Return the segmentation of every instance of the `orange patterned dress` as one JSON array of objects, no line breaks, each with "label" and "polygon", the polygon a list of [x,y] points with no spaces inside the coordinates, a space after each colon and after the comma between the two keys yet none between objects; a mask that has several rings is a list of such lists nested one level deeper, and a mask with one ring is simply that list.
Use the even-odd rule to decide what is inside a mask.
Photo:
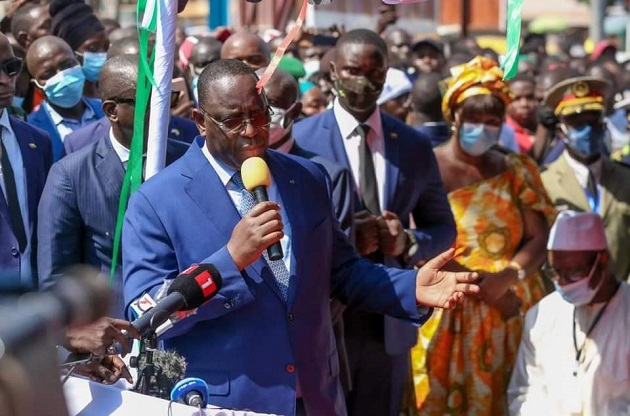
[{"label": "orange patterned dress", "polygon": [[[523,318],[517,317],[505,321],[497,310],[471,297],[451,311],[435,311],[430,320],[420,328],[418,345],[412,349],[412,369],[417,411],[418,415],[498,416],[507,414],[506,391],[518,348]],[[506,157],[506,170],[499,175],[453,191],[448,196],[456,220],[458,234],[455,244],[458,253],[462,253],[455,260],[469,269],[498,273],[507,266],[520,246],[523,235],[523,223],[521,210],[533,210],[543,214],[549,225],[553,222],[555,212],[540,179],[537,166],[527,156],[511,154]],[[541,276],[535,272],[513,288],[523,303],[523,313],[546,294]]]}]

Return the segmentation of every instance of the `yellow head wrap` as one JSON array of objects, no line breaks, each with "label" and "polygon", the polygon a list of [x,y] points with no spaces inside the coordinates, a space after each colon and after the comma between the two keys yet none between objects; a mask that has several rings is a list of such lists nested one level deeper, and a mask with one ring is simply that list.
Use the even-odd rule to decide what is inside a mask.
[{"label": "yellow head wrap", "polygon": [[447,121],[453,121],[454,117],[454,112],[458,105],[468,98],[478,95],[494,95],[501,99],[507,106],[511,101],[511,97],[507,83],[503,81],[503,72],[495,61],[481,56],[477,56],[469,62],[464,64],[458,65],[451,68],[451,78],[446,80],[446,89],[442,101],[442,109],[444,116]]}]

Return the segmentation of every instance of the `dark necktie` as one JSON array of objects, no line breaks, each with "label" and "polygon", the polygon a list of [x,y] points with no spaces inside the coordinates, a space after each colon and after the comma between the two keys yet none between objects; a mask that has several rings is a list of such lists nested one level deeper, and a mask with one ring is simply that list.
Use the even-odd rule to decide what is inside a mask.
[{"label": "dark necktie", "polygon": [[7,152],[1,137],[0,138],[0,150],[1,154],[0,161],[6,190],[7,202],[10,218],[16,238],[18,242],[20,252],[24,252],[27,242],[23,219],[21,212],[14,174]]},{"label": "dark necktie", "polygon": [[592,205],[591,207],[595,213],[598,211],[598,200],[599,196],[597,187],[597,183],[591,170],[589,169],[588,179],[587,184],[587,190],[589,195],[592,199]]},{"label": "dark necktie", "polygon": [[367,142],[367,137],[370,130],[369,126],[365,124],[360,124],[355,131],[360,135],[359,156],[359,186],[365,208],[371,213],[377,215],[381,213],[378,193],[378,189],[372,153]]},{"label": "dark necktie", "polygon": [[[290,281],[290,274],[283,260],[270,260],[267,253],[267,250],[263,250],[263,255],[271,270],[276,280],[285,302],[288,300],[288,292]],[[232,181],[240,191],[241,199],[239,206],[237,208],[243,218],[256,204],[254,197],[245,187],[240,172],[236,172],[232,177]]]}]

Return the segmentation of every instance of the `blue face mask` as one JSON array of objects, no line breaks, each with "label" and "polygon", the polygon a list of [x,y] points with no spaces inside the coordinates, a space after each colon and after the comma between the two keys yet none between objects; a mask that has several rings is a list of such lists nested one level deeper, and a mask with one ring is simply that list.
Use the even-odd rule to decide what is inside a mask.
[{"label": "blue face mask", "polygon": [[498,142],[501,127],[496,126],[492,126],[481,123],[472,123],[464,122],[460,128],[459,137],[459,142],[461,147],[464,152],[472,156],[481,156],[486,152],[494,145]]},{"label": "blue face mask", "polygon": [[107,59],[107,52],[84,52],[83,55],[83,71],[87,80],[91,82],[97,82],[102,68],[104,64]]},{"label": "blue face mask", "polygon": [[196,105],[198,105],[199,100],[198,97],[198,87],[199,75],[195,75],[192,81],[191,85],[193,93],[195,104]]},{"label": "blue face mask", "polygon": [[85,76],[80,65],[76,65],[59,72],[45,82],[47,83],[42,87],[36,80],[35,84],[43,90],[49,102],[52,104],[62,108],[72,108],[80,101],[83,95],[83,91],[85,80]]},{"label": "blue face mask", "polygon": [[14,96],[12,100],[12,106],[17,107],[22,107],[22,105],[26,97]]},{"label": "blue face mask", "polygon": [[578,128],[568,127],[562,125],[561,127],[564,133],[565,137],[564,141],[571,150],[583,158],[589,158],[598,155],[602,152],[603,143],[603,139],[605,131],[604,129],[587,124]]}]

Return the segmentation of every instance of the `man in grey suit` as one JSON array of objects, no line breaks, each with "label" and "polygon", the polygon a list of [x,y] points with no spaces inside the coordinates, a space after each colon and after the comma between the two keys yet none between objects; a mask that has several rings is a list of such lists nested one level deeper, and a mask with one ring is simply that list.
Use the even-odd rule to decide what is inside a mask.
[{"label": "man in grey suit", "polygon": [[[102,71],[99,82],[103,110],[111,125],[96,142],[69,155],[53,165],[47,180],[39,207],[40,221],[38,227],[38,267],[40,288],[45,289],[51,286],[65,267],[79,263],[92,265],[100,269],[108,277],[112,265],[113,245],[121,189],[128,159],[133,127],[138,57],[129,55],[115,57],[107,61]],[[123,317],[121,289],[122,283],[119,259],[115,279],[112,289],[114,300],[113,316]],[[170,140],[167,147],[167,164],[175,160],[184,153],[189,146]]]}]

